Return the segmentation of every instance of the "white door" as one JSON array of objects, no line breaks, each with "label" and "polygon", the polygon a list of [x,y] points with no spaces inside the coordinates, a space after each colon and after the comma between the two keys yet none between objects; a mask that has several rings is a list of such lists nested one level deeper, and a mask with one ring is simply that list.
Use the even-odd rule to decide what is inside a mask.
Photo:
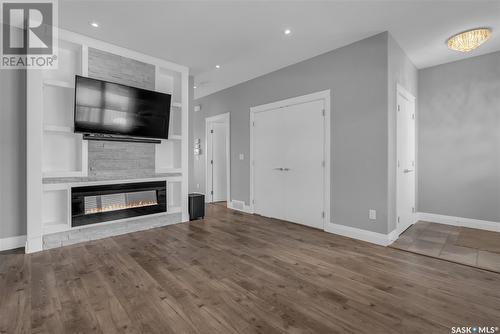
[{"label": "white door", "polygon": [[324,105],[324,100],[319,100],[256,113],[254,119],[253,139],[254,175],[254,209],[256,213],[317,228],[323,228],[325,179],[324,170],[324,138],[325,134],[323,113]]},{"label": "white door", "polygon": [[415,148],[415,98],[406,92],[401,92],[398,88],[397,103],[397,197],[397,231],[401,233],[414,223],[415,219]]},{"label": "white door", "polygon": [[226,131],[225,123],[215,122],[211,122],[209,131],[207,147],[208,169],[209,167],[207,185],[208,185],[207,194],[209,202],[227,201],[226,150]]},{"label": "white door", "polygon": [[286,209],[284,198],[285,176],[283,169],[285,165],[283,148],[286,144],[286,136],[282,134],[283,130],[283,123],[286,116],[286,110],[283,108],[255,114],[253,127],[253,140],[254,188],[254,212],[264,216],[284,219],[284,212]]}]

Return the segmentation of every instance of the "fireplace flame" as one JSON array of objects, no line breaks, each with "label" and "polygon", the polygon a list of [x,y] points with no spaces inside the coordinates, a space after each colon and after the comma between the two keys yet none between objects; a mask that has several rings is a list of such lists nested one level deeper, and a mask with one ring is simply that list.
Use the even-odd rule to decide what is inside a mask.
[{"label": "fireplace flame", "polygon": [[116,204],[108,205],[96,208],[86,208],[85,210],[85,214],[93,214],[97,213],[113,211],[126,209],[142,207],[158,205],[158,204],[156,200],[153,200],[149,201],[140,201],[132,202],[124,204],[120,203],[121,204]]}]

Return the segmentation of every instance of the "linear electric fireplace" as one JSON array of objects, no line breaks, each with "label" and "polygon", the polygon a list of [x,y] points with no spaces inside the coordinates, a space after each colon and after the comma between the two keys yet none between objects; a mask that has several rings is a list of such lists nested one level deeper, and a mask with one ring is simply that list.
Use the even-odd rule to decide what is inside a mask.
[{"label": "linear electric fireplace", "polygon": [[158,182],[149,182],[105,185],[76,187],[72,188],[71,192],[72,204],[72,227],[80,226],[133,217],[158,213],[167,212],[166,189],[166,181],[160,181]]}]

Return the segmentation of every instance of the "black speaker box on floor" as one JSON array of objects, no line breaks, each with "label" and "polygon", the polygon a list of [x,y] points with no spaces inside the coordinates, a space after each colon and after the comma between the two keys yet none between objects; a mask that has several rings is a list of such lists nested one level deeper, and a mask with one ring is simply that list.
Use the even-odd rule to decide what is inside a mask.
[{"label": "black speaker box on floor", "polygon": [[190,194],[189,195],[189,212],[190,220],[195,220],[201,218],[203,219],[205,215],[205,194],[192,193]]}]

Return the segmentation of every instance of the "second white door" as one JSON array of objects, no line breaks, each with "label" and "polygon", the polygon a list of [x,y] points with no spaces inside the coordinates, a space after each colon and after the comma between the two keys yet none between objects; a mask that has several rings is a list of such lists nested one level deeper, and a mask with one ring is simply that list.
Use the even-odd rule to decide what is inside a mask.
[{"label": "second white door", "polygon": [[397,102],[397,230],[400,234],[415,222],[415,191],[416,187],[415,172],[416,168],[415,161],[415,98],[407,92],[398,89]]},{"label": "second white door", "polygon": [[227,201],[227,181],[226,158],[226,131],[227,131],[225,123],[217,122],[210,122],[207,146],[207,155],[208,159],[207,164],[208,169],[207,195],[210,202]]},{"label": "second white door", "polygon": [[324,196],[325,186],[324,163],[325,158],[324,149],[325,131],[324,100],[319,100],[255,113],[253,126],[254,194],[254,207],[255,213],[322,229],[324,221]]}]

